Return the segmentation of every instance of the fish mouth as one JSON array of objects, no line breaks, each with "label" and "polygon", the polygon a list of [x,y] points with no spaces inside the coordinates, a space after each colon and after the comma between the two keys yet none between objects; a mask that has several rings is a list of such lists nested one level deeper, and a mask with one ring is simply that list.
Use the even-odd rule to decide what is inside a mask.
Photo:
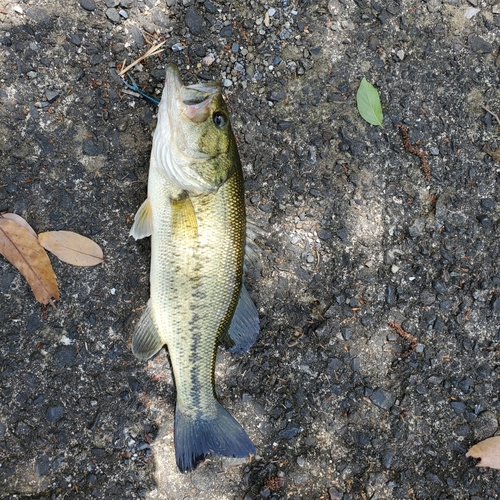
[{"label": "fish mouth", "polygon": [[183,115],[194,122],[203,122],[208,116],[213,98],[222,90],[219,82],[211,82],[201,83],[185,86],[183,84],[180,73],[176,65],[172,64],[168,64],[166,68],[166,73],[164,89],[167,99],[165,99],[166,109],[169,116],[179,118]]}]

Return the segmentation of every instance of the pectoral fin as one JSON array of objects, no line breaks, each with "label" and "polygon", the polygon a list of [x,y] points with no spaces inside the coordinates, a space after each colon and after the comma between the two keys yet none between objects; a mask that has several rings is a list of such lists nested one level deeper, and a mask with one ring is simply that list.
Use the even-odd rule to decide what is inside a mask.
[{"label": "pectoral fin", "polygon": [[152,217],[151,206],[148,197],[142,204],[136,213],[133,225],[129,234],[137,240],[146,237],[151,236],[152,232]]},{"label": "pectoral fin", "polygon": [[227,347],[231,353],[242,353],[247,351],[254,343],[258,335],[260,327],[258,312],[246,288],[243,283],[240,293],[240,297],[228,331],[225,335],[221,337],[221,342]]},{"label": "pectoral fin", "polygon": [[151,310],[151,302],[149,299],[146,310],[143,313],[137,325],[132,341],[132,352],[139,360],[146,360],[150,358],[158,352],[162,348],[163,344],[158,331],[154,323]]}]

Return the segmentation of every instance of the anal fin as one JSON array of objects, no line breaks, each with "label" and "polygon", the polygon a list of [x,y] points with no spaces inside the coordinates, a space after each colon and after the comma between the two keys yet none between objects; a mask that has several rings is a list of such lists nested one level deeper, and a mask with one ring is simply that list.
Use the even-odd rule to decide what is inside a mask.
[{"label": "anal fin", "polygon": [[146,360],[150,358],[158,352],[162,348],[163,344],[158,331],[154,323],[151,311],[151,302],[149,299],[146,310],[143,313],[138,323],[132,339],[132,351],[135,357],[141,360]]},{"label": "anal fin", "polygon": [[130,231],[130,235],[134,237],[137,240],[146,237],[151,236],[152,232],[152,219],[151,206],[148,197],[142,204],[136,213],[133,225]]},{"label": "anal fin", "polygon": [[247,351],[254,343],[258,335],[260,328],[259,318],[257,309],[252,300],[244,284],[241,288],[239,300],[228,331],[221,339],[221,342],[228,347],[230,352],[239,354]]}]

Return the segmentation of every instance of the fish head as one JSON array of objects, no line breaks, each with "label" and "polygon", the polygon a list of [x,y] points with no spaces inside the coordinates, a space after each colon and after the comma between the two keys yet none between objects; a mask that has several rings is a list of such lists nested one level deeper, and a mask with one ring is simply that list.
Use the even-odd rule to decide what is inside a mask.
[{"label": "fish head", "polygon": [[156,155],[156,162],[162,173],[180,188],[191,193],[200,194],[215,191],[231,174],[235,167],[234,157],[237,153],[235,139],[231,128],[227,107],[222,97],[220,83],[212,82],[184,86],[178,69],[174,64],[167,65],[165,84],[159,108],[158,123],[153,142],[153,155]]}]

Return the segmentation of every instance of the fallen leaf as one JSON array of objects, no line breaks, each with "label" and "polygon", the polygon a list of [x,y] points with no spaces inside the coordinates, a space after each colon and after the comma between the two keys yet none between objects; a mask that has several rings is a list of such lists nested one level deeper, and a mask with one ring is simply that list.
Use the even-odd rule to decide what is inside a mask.
[{"label": "fallen leaf", "polygon": [[59,300],[60,297],[56,277],[51,265],[49,257],[36,238],[30,231],[13,220],[4,217],[0,217],[0,253],[16,267],[27,280],[35,296],[36,300],[45,305],[49,303],[54,304],[53,299]]},{"label": "fallen leaf", "polygon": [[92,240],[79,234],[69,231],[52,231],[38,234],[38,240],[43,247],[51,252],[64,262],[77,266],[81,266],[85,267],[97,265],[104,262],[102,249]]},{"label": "fallen leaf", "polygon": [[37,236],[35,231],[29,224],[25,219],[18,215],[13,213],[5,213],[0,216],[1,217],[14,221],[21,226],[26,228],[32,235],[36,237]]},{"label": "fallen leaf", "polygon": [[378,92],[364,77],[359,86],[356,96],[358,110],[363,119],[369,123],[378,126],[382,125],[383,119],[383,114],[380,100]]},{"label": "fallen leaf", "polygon": [[496,469],[500,469],[500,436],[496,436],[484,440],[471,447],[466,454],[466,457],[471,456],[475,458],[479,458],[482,460],[476,465],[479,467],[488,467]]}]

